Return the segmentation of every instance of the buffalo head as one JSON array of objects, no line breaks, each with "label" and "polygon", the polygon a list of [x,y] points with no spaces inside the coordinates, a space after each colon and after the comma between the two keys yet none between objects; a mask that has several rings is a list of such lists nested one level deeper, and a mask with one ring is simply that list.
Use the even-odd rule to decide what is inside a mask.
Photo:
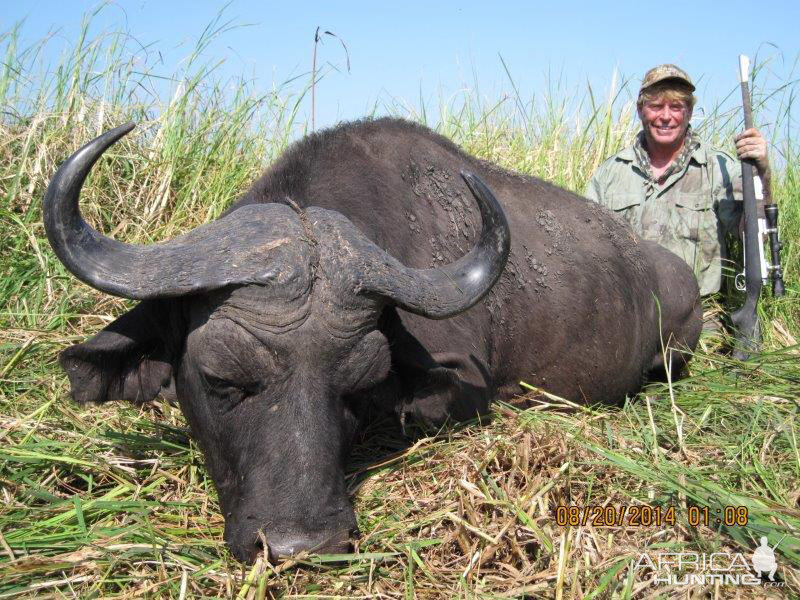
[{"label": "buffalo head", "polygon": [[62,165],[49,185],[44,204],[44,221],[49,241],[62,263],[81,280],[102,292],[143,301],[88,341],[64,350],[59,360],[71,380],[73,398],[83,403],[113,400],[148,401],[172,383],[182,410],[203,450],[225,516],[225,539],[238,558],[252,561],[266,539],[272,557],[308,550],[342,551],[357,527],[344,485],[343,467],[357,422],[347,400],[377,386],[386,379],[392,365],[389,344],[377,325],[385,307],[395,306],[435,320],[456,315],[478,302],[500,276],[509,253],[509,230],[501,208],[487,187],[475,175],[463,174],[480,207],[483,224],[478,242],[464,257],[440,269],[407,268],[367,238],[341,213],[314,207],[301,209],[289,198],[271,198],[233,210],[223,217],[171,241],[147,246],[128,245],[103,236],[84,223],[78,207],[81,187],[90,169],[105,150],[133,128],[130,124],[105,133],[76,152]]}]

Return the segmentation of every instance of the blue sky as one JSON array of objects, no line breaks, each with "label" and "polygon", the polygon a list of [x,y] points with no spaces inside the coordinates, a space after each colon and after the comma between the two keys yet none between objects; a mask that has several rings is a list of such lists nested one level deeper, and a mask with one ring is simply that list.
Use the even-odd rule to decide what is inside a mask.
[{"label": "blue sky", "polygon": [[[800,0],[761,3],[730,0],[723,2],[671,0],[667,2],[455,2],[260,2],[233,0],[224,10],[224,19],[247,25],[228,32],[207,49],[206,59],[225,59],[218,76],[254,78],[258,87],[264,89],[310,70],[313,33],[317,26],[335,33],[348,47],[351,71],[346,70],[344,52],[336,39],[328,37],[319,49],[319,61],[336,67],[317,88],[317,126],[366,115],[377,102],[390,100],[419,107],[421,96],[429,106],[437,105],[439,97],[454,98],[478,81],[481,96],[495,100],[512,88],[499,57],[503,57],[524,101],[545,89],[548,78],[561,81],[565,92],[584,90],[588,81],[599,96],[607,95],[614,71],[636,83],[648,67],[671,61],[686,69],[697,81],[700,106],[711,106],[735,88],[737,55],[743,53],[768,58],[774,81],[789,77],[800,49],[796,27],[800,20]],[[191,52],[200,34],[225,4],[205,1],[121,0],[107,5],[94,19],[93,30],[125,29],[139,42],[160,53],[164,63],[157,68],[167,75]],[[23,41],[34,42],[51,31],[58,32],[41,60],[55,62],[60,51],[75,40],[83,13],[100,5],[94,0],[4,0],[0,9],[0,30],[24,18]]]}]

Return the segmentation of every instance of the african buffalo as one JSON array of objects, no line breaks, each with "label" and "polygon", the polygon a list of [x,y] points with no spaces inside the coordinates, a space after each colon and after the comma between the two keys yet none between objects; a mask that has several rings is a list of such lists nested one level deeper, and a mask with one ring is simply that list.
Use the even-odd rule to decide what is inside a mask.
[{"label": "african buffalo", "polygon": [[617,402],[638,392],[648,372],[661,366],[661,339],[694,348],[700,332],[698,289],[691,270],[675,255],[639,238],[610,211],[539,179],[512,173],[465,154],[450,141],[420,126],[394,118],[350,123],[306,137],[289,148],[230,210],[217,220],[166,243],[135,247],[104,237],[85,224],[78,207],[80,189],[95,160],[133,126],[118,127],[84,146],[62,165],[49,186],[44,207],[46,232],[58,257],[78,278],[105,293],[143,301],[88,341],[64,350],[60,357],[77,402],[148,401],[172,386],[193,433],[202,448],[225,515],[225,538],[237,558],[252,561],[266,538],[272,557],[309,549],[325,552],[343,551],[358,528],[344,487],[343,468],[354,433],[370,407],[390,408],[399,417],[434,424],[486,414],[491,399],[517,394],[520,379],[577,402]]}]

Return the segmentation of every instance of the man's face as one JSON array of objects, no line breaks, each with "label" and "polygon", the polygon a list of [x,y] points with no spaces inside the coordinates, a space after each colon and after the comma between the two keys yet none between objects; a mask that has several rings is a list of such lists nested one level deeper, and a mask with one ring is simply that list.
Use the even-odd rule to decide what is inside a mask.
[{"label": "man's face", "polygon": [[689,123],[691,113],[685,101],[681,100],[667,100],[662,97],[647,102],[640,108],[639,113],[648,142],[664,147],[674,147],[681,144]]}]

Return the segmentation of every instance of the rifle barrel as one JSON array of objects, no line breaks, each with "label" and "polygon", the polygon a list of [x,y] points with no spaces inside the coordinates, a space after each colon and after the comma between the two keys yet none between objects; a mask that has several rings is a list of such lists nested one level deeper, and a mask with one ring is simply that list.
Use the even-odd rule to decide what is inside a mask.
[{"label": "rifle barrel", "polygon": [[[760,336],[758,318],[756,309],[762,285],[760,260],[757,210],[755,194],[753,166],[750,162],[742,160],[742,180],[744,212],[744,242],[746,295],[744,304],[730,316],[736,330],[736,336],[738,348],[733,355],[738,358],[747,358],[751,352],[757,350]],[[744,114],[745,130],[753,126],[752,109],[748,82],[749,60],[744,56],[740,56],[740,81]]]}]

